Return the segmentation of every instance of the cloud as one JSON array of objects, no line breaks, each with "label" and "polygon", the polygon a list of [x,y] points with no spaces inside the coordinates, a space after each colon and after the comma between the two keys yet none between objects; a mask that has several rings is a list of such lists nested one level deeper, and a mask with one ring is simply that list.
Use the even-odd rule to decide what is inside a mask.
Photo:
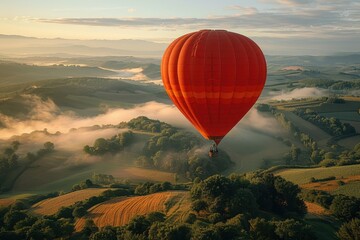
[{"label": "cloud", "polygon": [[[138,17],[128,18],[61,18],[53,19],[49,18],[31,19],[34,21],[42,23],[113,27],[132,29],[136,29],[140,31],[159,31],[159,35],[172,31],[176,31],[180,34],[191,31],[195,31],[199,29],[226,29],[244,34],[252,38],[261,38],[260,43],[265,46],[265,53],[270,54],[301,55],[313,55],[326,54],[344,51],[360,51],[358,41],[360,37],[360,3],[349,0],[341,0],[337,1],[333,0],[317,0],[313,1],[307,0],[261,0],[266,4],[261,8],[257,8],[253,6],[246,6],[241,4],[231,5],[225,8],[229,14],[219,15],[213,15],[205,17],[190,17],[186,18],[182,17],[166,18],[154,17],[142,18]],[[285,44],[277,42],[280,40],[286,40]]]},{"label": "cloud", "polygon": [[274,100],[286,100],[297,99],[313,97],[319,97],[326,96],[328,95],[328,91],[324,89],[314,88],[310,88],[306,87],[308,88],[301,88],[295,89],[289,92],[282,91],[281,94],[280,94],[276,92],[272,92],[271,94],[277,94],[271,98]]},{"label": "cloud", "polygon": [[309,0],[278,0],[277,2],[279,3],[288,5],[293,6],[306,4],[314,2],[315,1]]},{"label": "cloud", "polygon": [[133,8],[129,8],[127,11],[130,13],[132,13],[136,11],[137,10]]},{"label": "cloud", "polygon": [[[29,133],[46,129],[46,131],[53,134],[57,132],[62,133],[62,138],[53,141],[67,149],[76,148],[89,144],[98,137],[103,136],[110,137],[120,130],[107,129],[87,128],[96,125],[100,126],[110,124],[116,125],[124,121],[128,121],[139,116],[146,116],[152,119],[157,119],[173,125],[173,126],[185,128],[196,132],[196,130],[174,105],[170,105],[156,102],[149,102],[142,104],[130,109],[116,108],[118,109],[108,109],[105,113],[90,117],[80,117],[71,112],[61,112],[52,100],[42,100],[38,96],[26,95],[24,97],[30,102],[33,109],[26,120],[21,120],[4,115],[0,115],[0,121],[6,128],[0,128],[0,139],[8,139],[15,135],[20,135],[24,133]],[[253,108],[244,118],[241,124],[250,128],[255,128],[265,130],[269,132],[274,131],[273,122],[263,116]],[[32,135],[32,140],[43,143],[45,138],[44,134],[40,133],[39,137]],[[65,143],[72,143],[66,146]],[[50,134],[48,137],[54,136]]]},{"label": "cloud", "polygon": [[256,108],[252,108],[245,116],[240,122],[237,128],[240,129],[253,129],[251,130],[257,129],[258,131],[270,133],[275,134],[280,133],[278,132],[282,130],[278,128],[278,124],[275,119],[271,116],[267,116],[259,112]]},{"label": "cloud", "polygon": [[6,127],[1,129],[0,130],[0,139],[7,139],[14,135],[19,135],[23,133],[29,133],[38,130],[42,130],[46,128],[48,132],[53,133],[59,131],[66,134],[70,129],[98,125],[113,124],[117,124],[123,121],[128,121],[139,116],[144,116],[165,121],[176,126],[191,126],[188,122],[176,108],[177,107],[156,102],[150,102],[143,104],[131,109],[110,109],[103,114],[92,117],[79,117],[70,112],[66,113],[59,113],[51,100],[43,101],[39,101],[37,97],[33,97],[34,101],[34,110],[30,113],[28,121],[27,119],[22,121],[5,115],[0,115],[0,122]]},{"label": "cloud", "polygon": [[163,30],[184,29],[218,28],[231,29],[240,29],[244,31],[251,31],[252,34],[258,36],[267,36],[267,31],[276,31],[279,37],[288,37],[289,32],[297,31],[298,35],[291,36],[301,38],[309,36],[314,37],[329,36],[341,38],[345,35],[355,38],[354,34],[359,38],[360,28],[360,21],[358,21],[360,6],[352,2],[345,1],[341,3],[335,2],[326,3],[322,1],[311,2],[306,0],[280,0],[281,4],[277,7],[259,11],[257,8],[238,5],[229,6],[227,9],[234,11],[236,14],[220,16],[212,16],[201,18],[118,18],[81,18],[33,19],[33,21],[44,23],[67,24],[77,25],[119,27],[131,28],[136,27],[149,29],[154,28]]},{"label": "cloud", "polygon": [[245,15],[251,15],[255,14],[259,12],[257,8],[253,7],[246,7],[239,5],[233,5],[229,7],[226,9],[235,10],[239,13]]}]

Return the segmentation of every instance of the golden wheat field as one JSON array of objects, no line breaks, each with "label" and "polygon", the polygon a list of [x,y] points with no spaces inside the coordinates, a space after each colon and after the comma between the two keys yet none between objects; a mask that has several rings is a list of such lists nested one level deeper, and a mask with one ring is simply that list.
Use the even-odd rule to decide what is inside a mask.
[{"label": "golden wheat field", "polygon": [[98,227],[103,227],[108,225],[113,226],[121,226],[127,224],[129,220],[138,215],[144,215],[151,212],[157,211],[166,212],[166,205],[176,205],[176,202],[172,202],[176,199],[186,194],[186,192],[180,191],[171,191],[165,192],[156,193],[144,196],[128,197],[121,197],[110,200],[96,205],[89,210],[87,215],[77,221],[75,225],[75,230],[80,231],[84,226],[86,218],[91,218]]},{"label": "golden wheat field", "polygon": [[0,206],[8,206],[15,202],[17,200],[10,198],[1,198],[0,201]]},{"label": "golden wheat field", "polygon": [[33,205],[30,211],[36,214],[45,215],[51,215],[56,213],[60,208],[64,206],[65,207],[70,206],[76,203],[76,202],[85,200],[93,196],[97,196],[109,189],[103,188],[88,188],[90,189],[86,189],[73,192],[59,196],[54,198],[46,199],[37,203]]},{"label": "golden wheat field", "polygon": [[327,210],[321,206],[315,203],[305,201],[305,204],[307,208],[307,210],[309,214],[318,215],[325,215],[327,214]]}]

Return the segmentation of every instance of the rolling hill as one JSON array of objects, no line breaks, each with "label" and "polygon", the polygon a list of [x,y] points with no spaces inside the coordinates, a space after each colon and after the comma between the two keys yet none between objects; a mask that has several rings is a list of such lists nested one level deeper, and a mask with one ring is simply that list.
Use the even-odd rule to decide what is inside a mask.
[{"label": "rolling hill", "polygon": [[72,205],[79,201],[82,201],[88,199],[93,196],[97,196],[109,189],[103,188],[88,188],[90,189],[85,189],[73,192],[68,193],[54,198],[46,199],[35,204],[31,207],[30,211],[35,214],[44,215],[50,215],[54,214],[62,207],[67,207]]},{"label": "rolling hill", "polygon": [[[314,189],[328,191],[335,194],[343,194],[351,196],[355,196],[360,197],[360,165],[359,164],[355,165],[343,166],[339,166],[324,168],[293,168],[276,171],[275,174],[281,176],[287,180],[299,185],[303,188],[310,189]],[[323,181],[311,182],[311,178],[320,179],[325,179],[331,177],[335,177],[335,179],[331,179]]]},{"label": "rolling hill", "polygon": [[169,192],[161,192],[144,196],[138,196],[126,198],[122,197],[113,199],[96,205],[89,210],[87,215],[77,221],[75,225],[76,230],[79,231],[84,227],[85,219],[91,218],[98,227],[103,227],[108,225],[113,226],[121,226],[127,224],[131,219],[137,215],[144,215],[156,211],[173,214],[175,213],[181,216],[177,210],[184,199],[189,198],[189,196],[186,192],[180,191],[171,191]]},{"label": "rolling hill", "polygon": [[7,86],[0,89],[0,113],[14,117],[22,118],[26,117],[33,108],[32,104],[35,101],[29,101],[29,96],[36,96],[42,99],[50,99],[62,110],[70,110],[85,116],[98,114],[103,112],[104,108],[113,108],[117,107],[128,108],[138,104],[145,103],[151,101],[155,101],[163,103],[168,103],[169,101],[162,87],[154,84],[145,84],[132,81],[108,79],[104,78],[86,77],[81,78],[65,78],[37,81]]},{"label": "rolling hill", "polygon": [[102,69],[97,67],[91,67],[75,65],[69,66],[60,65],[44,66],[40,66],[23,64],[12,62],[0,61],[0,86],[4,86],[22,83],[28,83],[34,81],[44,80],[49,79],[71,77],[101,77],[115,75],[116,73],[111,71]]}]

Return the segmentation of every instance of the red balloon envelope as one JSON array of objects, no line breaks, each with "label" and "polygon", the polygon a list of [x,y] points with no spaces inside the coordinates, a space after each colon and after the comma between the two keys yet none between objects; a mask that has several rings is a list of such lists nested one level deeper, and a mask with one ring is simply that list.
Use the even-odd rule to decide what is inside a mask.
[{"label": "red balloon envelope", "polygon": [[167,93],[176,106],[205,138],[213,140],[218,144],[227,133],[238,123],[254,104],[260,95],[266,81],[266,62],[263,53],[256,43],[243,35],[223,30],[203,30],[187,34],[178,38],[169,45],[163,56],[161,67],[162,80]]}]

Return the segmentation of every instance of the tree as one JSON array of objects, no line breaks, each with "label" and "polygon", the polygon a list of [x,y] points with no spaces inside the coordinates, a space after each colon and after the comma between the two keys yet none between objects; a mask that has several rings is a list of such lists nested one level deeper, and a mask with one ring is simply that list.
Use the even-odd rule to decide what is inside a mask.
[{"label": "tree", "polygon": [[5,156],[9,157],[15,153],[15,150],[13,148],[7,147],[6,149],[5,147],[4,154]]},{"label": "tree", "polygon": [[90,238],[90,240],[117,240],[116,231],[110,227],[105,227],[104,229],[100,230],[100,231],[93,234]]},{"label": "tree", "polygon": [[269,222],[262,218],[254,218],[256,219],[252,219],[249,221],[250,227],[250,239],[255,240],[275,240],[279,239],[275,233],[275,226]]},{"label": "tree", "polygon": [[276,229],[275,230],[276,235],[281,239],[290,239],[307,240],[311,240],[316,239],[316,237],[309,225],[305,225],[300,222],[293,219],[285,219],[287,220],[275,222]]},{"label": "tree", "polygon": [[142,234],[148,231],[151,224],[150,223],[145,217],[146,216],[137,216],[130,220],[130,221],[127,226],[127,230],[134,234]]},{"label": "tree", "polygon": [[221,237],[219,232],[217,228],[213,227],[208,227],[206,228],[201,228],[196,231],[195,232],[193,235],[192,240],[221,240]]},{"label": "tree", "polygon": [[97,232],[98,231],[98,227],[97,227],[92,219],[86,219],[85,222],[84,227],[81,232],[87,236],[91,236],[90,235]]},{"label": "tree", "polygon": [[348,222],[344,223],[340,228],[337,233],[337,237],[338,236],[340,240],[359,240],[360,238],[360,219],[358,218],[354,218]]},{"label": "tree", "polygon": [[78,218],[80,218],[84,216],[87,212],[87,210],[82,206],[79,206],[75,207],[72,213],[72,216]]},{"label": "tree", "polygon": [[59,225],[59,229],[58,229],[62,237],[63,236],[68,237],[75,231],[74,226],[71,222],[71,220],[65,219],[61,219],[57,220],[57,222]]},{"label": "tree", "polygon": [[356,217],[360,217],[360,200],[354,197],[352,197],[341,195],[337,195],[333,200],[330,209],[336,217],[347,221],[351,219]]},{"label": "tree", "polygon": [[94,148],[97,154],[98,153],[100,155],[104,154],[108,149],[108,147],[109,145],[107,140],[103,138],[99,138],[95,140],[94,144]]},{"label": "tree", "polygon": [[151,223],[158,222],[164,222],[165,220],[165,214],[161,212],[152,212],[146,215],[148,216],[146,216],[147,220]]},{"label": "tree", "polygon": [[49,152],[53,151],[55,147],[54,143],[47,141],[49,142],[45,142],[44,145],[44,149]]},{"label": "tree", "polygon": [[14,151],[17,151],[20,145],[20,142],[18,141],[13,141],[11,144],[12,147]]},{"label": "tree", "polygon": [[313,150],[310,157],[313,163],[317,164],[318,163],[321,161],[321,156],[319,155],[319,151],[317,150]]},{"label": "tree", "polygon": [[191,230],[189,226],[185,224],[181,224],[181,225],[157,222],[153,224],[152,224],[149,230],[149,235],[148,235],[150,240],[190,240],[191,234]]},{"label": "tree", "polygon": [[27,218],[27,214],[21,211],[15,210],[11,211],[9,211],[4,215],[4,219],[3,222],[6,228],[6,229],[11,230],[14,228],[15,224],[24,219]]},{"label": "tree", "polygon": [[288,211],[297,213],[300,215],[305,215],[306,213],[306,207],[304,202],[300,199],[299,195],[301,191],[297,184],[296,185],[280,177],[275,177],[274,186],[277,192],[277,195],[275,199],[276,205],[276,207],[280,213]]},{"label": "tree", "polygon": [[298,162],[301,151],[299,148],[298,148],[293,144],[292,144],[290,152],[292,160],[293,163],[297,163]]},{"label": "tree", "polygon": [[202,200],[197,200],[193,201],[191,205],[191,209],[199,213],[200,211],[205,210],[208,206],[206,201]]},{"label": "tree", "polygon": [[73,216],[72,211],[73,213],[73,209],[70,207],[64,207],[64,206],[60,208],[56,214],[56,216],[58,219],[63,218],[72,218]]}]

